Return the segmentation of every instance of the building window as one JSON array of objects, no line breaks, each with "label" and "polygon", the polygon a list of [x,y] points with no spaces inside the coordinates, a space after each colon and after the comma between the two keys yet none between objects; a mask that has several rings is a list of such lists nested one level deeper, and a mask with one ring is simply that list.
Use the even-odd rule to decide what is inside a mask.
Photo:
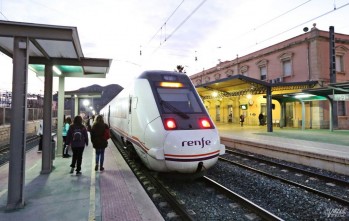
[{"label": "building window", "polygon": [[220,73],[216,73],[214,76],[215,80],[219,80],[221,78],[221,74]]},{"label": "building window", "polygon": [[227,70],[225,74],[226,74],[226,77],[230,77],[233,76],[234,72],[233,70]]},{"label": "building window", "polygon": [[292,74],[292,70],[291,61],[289,60],[284,60],[283,62],[282,60],[283,70],[283,76],[291,76]]},{"label": "building window", "polygon": [[240,69],[240,73],[245,76],[249,75],[248,74],[248,69],[250,68],[246,65],[242,66]]},{"label": "building window", "polygon": [[259,68],[260,70],[260,79],[262,80],[266,80],[267,74],[267,70],[266,66],[263,66]]},{"label": "building window", "polygon": [[344,66],[345,68],[345,64],[344,63],[346,59],[345,56],[347,56],[346,53],[347,53],[349,49],[343,46],[337,46],[335,49],[336,53],[335,57],[336,67],[336,72],[343,73],[345,73]]},{"label": "building window", "polygon": [[336,55],[336,72],[344,72],[343,56],[341,55]]},{"label": "building window", "polygon": [[345,101],[338,101],[337,112],[338,116],[345,116],[346,114]]},{"label": "building window", "polygon": [[288,52],[284,53],[280,56],[279,57],[281,61],[282,65],[282,69],[283,73],[282,73],[284,77],[292,76],[293,72],[292,67],[292,63],[293,53],[291,52]]},{"label": "building window", "polygon": [[259,61],[255,64],[259,67],[260,77],[261,80],[266,80],[267,78],[267,68],[268,60],[264,59]]}]

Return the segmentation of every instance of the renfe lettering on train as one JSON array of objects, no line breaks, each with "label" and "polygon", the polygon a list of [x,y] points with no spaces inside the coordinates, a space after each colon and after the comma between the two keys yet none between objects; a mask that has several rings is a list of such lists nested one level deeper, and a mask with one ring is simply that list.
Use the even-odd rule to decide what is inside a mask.
[{"label": "renfe lettering on train", "polygon": [[204,148],[206,144],[207,145],[210,145],[211,143],[211,141],[209,140],[204,140],[204,138],[203,136],[201,140],[189,141],[182,141],[182,147],[187,146],[194,146],[201,145],[201,148]]}]

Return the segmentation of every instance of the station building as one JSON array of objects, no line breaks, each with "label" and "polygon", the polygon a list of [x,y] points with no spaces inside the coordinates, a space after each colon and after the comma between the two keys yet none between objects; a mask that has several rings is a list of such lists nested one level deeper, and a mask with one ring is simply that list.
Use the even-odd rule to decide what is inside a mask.
[{"label": "station building", "polygon": [[[274,126],[301,127],[303,121],[306,128],[322,129],[329,128],[330,114],[330,101],[325,97],[300,93],[309,89],[313,90],[331,86],[330,75],[330,31],[323,31],[316,28],[316,23],[313,28],[308,32],[244,56],[228,61],[222,62],[211,68],[190,76],[213,120],[217,123],[239,123],[239,117],[242,113],[245,117],[244,125],[254,126],[259,125],[258,114],[263,113],[265,119],[267,111],[266,85],[270,85],[272,100],[272,122]],[[335,33],[335,63],[336,83],[349,82],[349,35]],[[337,105],[338,129],[349,129],[349,103],[346,97],[341,101],[335,101]],[[341,88],[341,94],[349,93],[349,89]],[[298,100],[297,97],[308,97],[309,99]],[[306,120],[302,121],[302,113]]]}]

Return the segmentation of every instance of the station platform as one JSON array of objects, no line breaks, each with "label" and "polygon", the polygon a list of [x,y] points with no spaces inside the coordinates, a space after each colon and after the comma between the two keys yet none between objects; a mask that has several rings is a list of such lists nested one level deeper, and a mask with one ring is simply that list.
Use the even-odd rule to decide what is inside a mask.
[{"label": "station platform", "polygon": [[[40,174],[41,168],[41,155],[35,148],[26,153],[26,168],[24,193],[25,197],[25,208],[11,211],[6,211],[8,180],[8,163],[0,167],[0,221],[15,221],[19,220],[32,221],[59,221],[63,220],[86,221],[119,221],[130,220],[135,221],[164,220],[153,203],[127,165],[112,142],[110,141],[105,153],[105,172],[94,171],[94,150],[90,144],[84,151],[82,167],[82,175],[78,176],[69,173],[70,169],[71,158],[56,157],[53,163],[54,168],[50,174]],[[304,131],[294,128],[274,128],[274,132],[267,132],[266,126],[242,126],[231,124],[216,124],[223,143],[227,146],[233,146],[240,149],[283,159],[294,161],[304,164],[310,163],[317,167],[323,166],[327,161],[326,169],[343,170],[349,171],[349,131],[309,130]],[[321,163],[318,159],[325,159]]]},{"label": "station platform", "polygon": [[115,221],[113,220],[122,221],[127,220],[138,221],[163,220],[161,215],[124,160],[117,150],[113,143],[109,140],[109,145],[105,153],[104,171],[95,171],[95,152],[90,143],[84,150],[81,175],[69,174],[70,170],[71,158],[56,157],[53,163],[54,168],[50,174],[40,174],[41,168],[41,153],[38,153],[36,147],[26,153],[26,168],[24,194],[25,204],[24,208],[11,211],[6,211],[8,180],[8,163],[0,167],[0,221],[16,221],[20,220],[31,221],[59,221],[63,220],[86,221]]},{"label": "station platform", "polygon": [[349,176],[349,130],[339,130],[331,131],[327,129],[310,129],[302,130],[298,128],[284,128],[274,127],[272,132],[267,132],[266,126],[242,126],[235,124],[222,124],[216,124],[219,131],[221,142],[227,146],[283,160],[342,174]]}]

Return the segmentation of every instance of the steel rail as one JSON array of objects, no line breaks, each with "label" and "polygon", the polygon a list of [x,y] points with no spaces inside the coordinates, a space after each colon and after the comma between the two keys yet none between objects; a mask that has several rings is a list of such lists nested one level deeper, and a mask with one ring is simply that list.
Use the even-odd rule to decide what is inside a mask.
[{"label": "steel rail", "polygon": [[259,161],[273,165],[274,165],[290,169],[291,170],[296,171],[312,176],[316,176],[324,180],[333,182],[333,181],[337,183],[338,184],[345,186],[349,186],[349,182],[344,180],[324,175],[309,171],[299,168],[275,162],[265,159],[258,158],[258,157],[238,152],[232,150],[226,149],[226,152],[231,153]]},{"label": "steel rail", "polygon": [[[180,204],[176,198],[172,196],[172,194],[168,191],[166,187],[159,182],[156,178],[144,169],[143,171],[142,169],[142,175],[143,175],[161,192],[161,196],[165,198],[167,202],[171,205],[171,207],[176,213],[176,214],[180,216],[181,220],[188,221],[194,221],[195,219],[190,215],[185,207]],[[146,189],[145,185],[144,185],[139,173],[134,171],[134,166],[130,164],[132,164],[132,160],[129,159],[128,155],[125,150],[122,146],[117,140],[112,138],[113,142],[120,152],[136,177],[144,188]]]},{"label": "steel rail", "polygon": [[346,200],[333,195],[331,195],[326,193],[307,186],[279,177],[265,172],[248,166],[220,157],[219,156],[219,160],[225,161],[238,166],[244,168],[271,178],[279,180],[285,183],[293,185],[304,189],[310,192],[312,192],[321,196],[326,197],[330,199],[332,199],[345,205],[345,206],[349,206],[349,201]]},{"label": "steel rail", "polygon": [[229,197],[231,199],[237,201],[242,205],[246,207],[252,211],[265,220],[272,221],[279,221],[284,220],[279,217],[261,207],[244,197],[234,192],[226,187],[211,179],[206,176],[205,175],[202,179],[208,184],[212,186]]}]

